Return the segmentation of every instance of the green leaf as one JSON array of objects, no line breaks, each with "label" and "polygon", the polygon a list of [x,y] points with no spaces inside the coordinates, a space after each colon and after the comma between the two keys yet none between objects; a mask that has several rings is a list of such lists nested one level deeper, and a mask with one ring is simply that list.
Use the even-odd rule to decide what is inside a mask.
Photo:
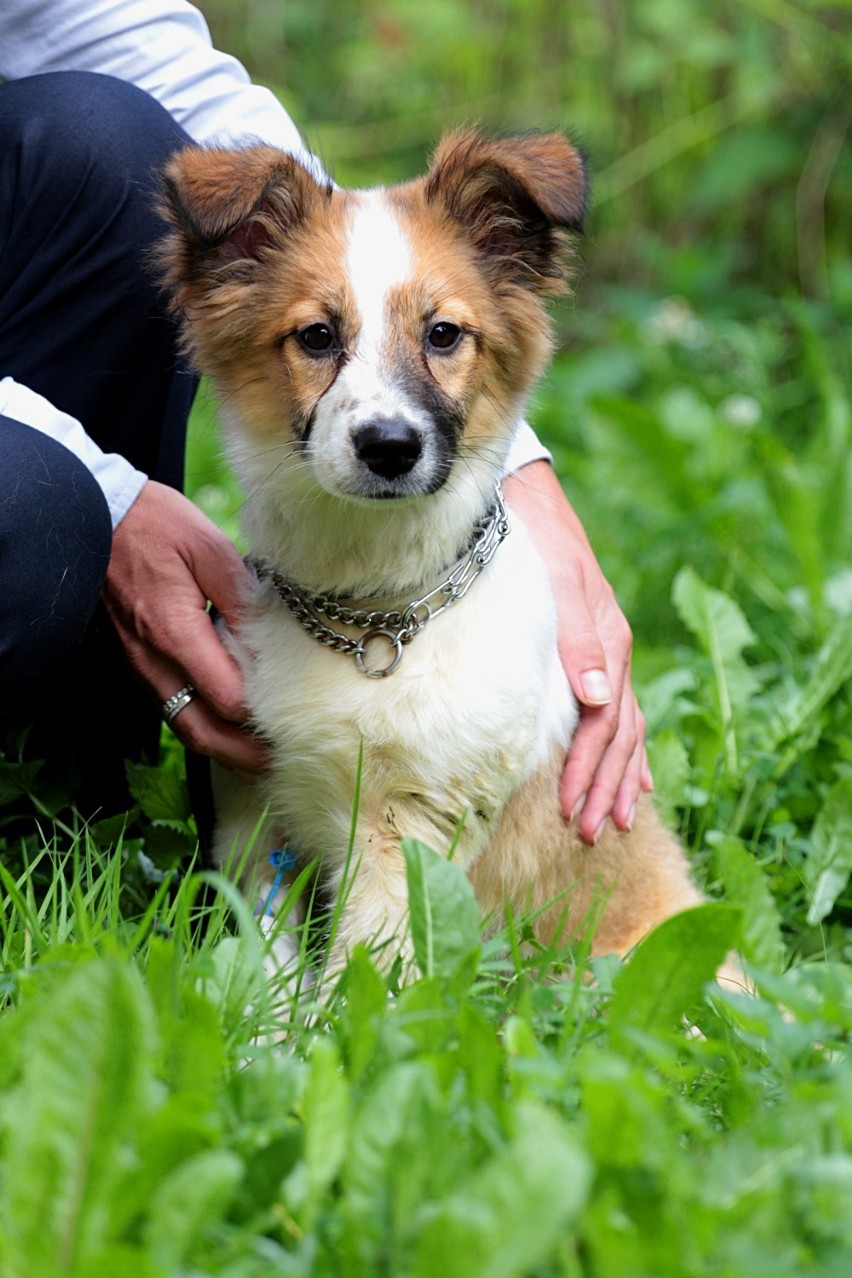
[{"label": "green leaf", "polygon": [[162,1060],[161,1073],[173,1090],[172,1099],[194,1115],[213,1107],[225,1073],[226,1057],[221,1025],[215,1003],[198,992],[191,982],[181,979],[185,957],[178,946],[155,935],[150,942],[146,971],[146,985],[156,1014]]},{"label": "green leaf", "polygon": [[[394,1195],[399,1192],[401,1179],[422,1183],[435,1165],[429,1139],[440,1148],[446,1130],[433,1069],[421,1060],[395,1065],[383,1073],[360,1107],[354,1121],[342,1177],[345,1191],[344,1212],[348,1227],[349,1272],[368,1275],[378,1272],[378,1256],[388,1232]],[[444,1156],[445,1163],[453,1156],[449,1148]],[[405,1167],[400,1153],[405,1150]]]},{"label": "green leaf", "polygon": [[738,751],[735,721],[756,686],[756,677],[742,658],[742,649],[756,642],[756,637],[739,607],[729,596],[706,585],[690,567],[684,567],[678,574],[673,584],[672,598],[681,619],[696,637],[710,659],[714,674],[715,696],[719,733],[724,745],[726,763],[730,774],[738,772]]},{"label": "green leaf", "polygon": [[784,961],[784,947],[781,932],[781,919],[764,873],[741,840],[732,836],[722,836],[714,845],[714,857],[717,873],[724,887],[727,900],[742,910],[742,926],[739,944],[746,958],[760,967],[773,971],[781,971]]},{"label": "green leaf", "polygon": [[496,1114],[502,1114],[504,1099],[504,1051],[494,1028],[475,1005],[465,1003],[461,1009],[458,1023],[459,1045],[459,1063],[464,1073],[469,1097],[487,1104]]},{"label": "green leaf", "polygon": [[805,865],[805,882],[813,895],[806,920],[812,925],[818,923],[828,915],[840,893],[845,887],[852,869],[852,779],[844,777],[831,789],[813,827],[810,854]]},{"label": "green leaf", "polygon": [[65,1273],[108,1242],[111,1219],[119,1210],[115,1195],[129,1164],[131,1136],[151,1083],[152,1031],[150,1010],[139,978],[132,965],[98,959],[72,971],[26,1026],[22,1046],[23,1078],[7,1109],[6,1155],[14,1174],[3,1178],[0,1214],[14,1223],[15,1244],[32,1276]]},{"label": "green leaf", "polygon": [[583,1107],[589,1150],[595,1160],[607,1167],[664,1169],[673,1156],[672,1144],[675,1139],[671,1125],[665,1120],[665,1112],[673,1102],[669,1091],[644,1065],[604,1051],[586,1055],[582,1087]]},{"label": "green leaf", "polygon": [[38,774],[44,765],[40,760],[26,763],[6,761],[0,757],[0,806],[3,806],[30,792]]},{"label": "green leaf", "polygon": [[309,1062],[310,1068],[303,1100],[304,1150],[307,1176],[306,1185],[305,1219],[309,1227],[318,1213],[323,1195],[336,1177],[342,1165],[349,1134],[349,1088],[341,1070],[339,1050],[332,1038],[317,1038],[314,1042]]},{"label": "green leaf", "polygon": [[509,1278],[532,1272],[537,1264],[544,1262],[578,1216],[586,1201],[591,1177],[589,1165],[566,1124],[554,1111],[525,1101],[515,1111],[516,1134],[504,1148],[466,1180],[459,1192],[440,1204],[428,1204],[419,1212],[420,1226],[416,1244],[415,1278]]},{"label": "green leaf", "polygon": [[384,982],[375,967],[366,948],[359,946],[354,950],[347,967],[346,980],[346,999],[344,1013],[346,1027],[350,1077],[356,1082],[373,1061],[388,1000],[388,993]]},{"label": "green leaf", "polygon": [[187,791],[182,779],[178,773],[167,769],[126,761],[125,766],[128,783],[132,796],[149,820],[175,821],[183,825],[189,818],[191,810]]},{"label": "green leaf", "polygon": [[409,898],[410,924],[416,962],[425,977],[438,976],[449,978],[480,948],[479,927],[480,913],[471,885],[461,869],[417,840],[403,840],[402,849],[405,860]]},{"label": "green leaf", "polygon": [[[648,734],[652,739],[666,729],[676,725],[683,718],[684,714],[692,711],[694,703],[694,692],[698,681],[694,671],[683,665],[670,665],[663,672],[647,682],[642,683],[640,690],[640,699],[647,723]],[[667,652],[664,659],[669,662],[670,658]]]},{"label": "green leaf", "polygon": [[663,819],[669,824],[674,823],[676,807],[684,802],[684,791],[691,774],[689,757],[680,735],[676,729],[670,728],[648,741],[648,753],[651,769],[655,779],[654,801]]},{"label": "green leaf", "polygon": [[243,1165],[237,1155],[225,1150],[210,1150],[187,1159],[160,1182],[151,1201],[146,1234],[149,1253],[159,1267],[158,1272],[171,1273],[186,1261],[205,1228],[220,1219],[243,1174]]},{"label": "green leaf", "polygon": [[[775,753],[784,742],[793,741],[805,734],[810,733],[824,706],[852,677],[852,626],[838,622],[818,652],[805,683],[775,698],[761,747],[768,753]],[[776,775],[781,775],[791,761],[787,751],[776,769]]]},{"label": "green leaf", "polygon": [[219,1006],[226,1024],[237,1023],[241,1021],[250,1005],[260,1002],[267,991],[267,979],[259,957],[260,953],[255,936],[248,934],[240,936],[223,936],[207,951],[205,978],[203,985],[203,994]]},{"label": "green leaf", "polygon": [[612,1030],[669,1031],[678,1028],[700,1003],[706,983],[712,979],[727,953],[737,942],[740,929],[740,912],[732,907],[716,904],[704,904],[680,913],[665,921],[642,942],[617,977],[609,1014]]}]

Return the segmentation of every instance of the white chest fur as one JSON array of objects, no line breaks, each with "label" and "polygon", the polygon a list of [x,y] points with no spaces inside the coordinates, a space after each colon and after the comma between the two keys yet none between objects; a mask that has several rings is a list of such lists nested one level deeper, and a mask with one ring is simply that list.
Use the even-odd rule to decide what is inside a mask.
[{"label": "white chest fur", "polygon": [[559,743],[566,747],[576,724],[576,707],[556,656],[555,615],[545,571],[522,527],[517,526],[465,598],[430,623],[406,647],[398,670],[383,680],[368,679],[358,671],[352,657],[333,652],[305,633],[271,590],[262,590],[242,631],[241,659],[246,673],[248,698],[259,729],[274,745],[274,769],[264,788],[271,815],[288,840],[303,853],[320,853],[333,864],[347,853],[356,794],[360,785],[357,852],[410,835],[445,850],[461,827],[456,856],[468,867],[487,843],[510,796]]}]

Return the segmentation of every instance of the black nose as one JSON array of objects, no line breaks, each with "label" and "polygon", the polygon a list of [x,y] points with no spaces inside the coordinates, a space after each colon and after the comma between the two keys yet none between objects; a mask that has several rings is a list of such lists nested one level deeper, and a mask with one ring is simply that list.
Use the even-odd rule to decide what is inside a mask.
[{"label": "black nose", "polygon": [[385,479],[392,479],[410,472],[422,454],[422,441],[419,431],[409,423],[392,419],[381,419],[366,424],[358,428],[353,439],[355,450],[359,460],[363,461],[371,472]]}]

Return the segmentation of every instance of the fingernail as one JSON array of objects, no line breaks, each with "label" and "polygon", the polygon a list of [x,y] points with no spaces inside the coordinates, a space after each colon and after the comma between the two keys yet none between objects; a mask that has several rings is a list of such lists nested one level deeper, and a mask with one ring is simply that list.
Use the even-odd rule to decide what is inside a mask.
[{"label": "fingernail", "polygon": [[612,688],[607,673],[603,670],[589,670],[582,674],[580,680],[584,702],[589,705],[606,705],[612,700]]},{"label": "fingernail", "polygon": [[604,818],[597,829],[594,836],[593,843],[596,844],[602,836],[608,824],[608,818]]},{"label": "fingernail", "polygon": [[637,811],[637,804],[635,801],[631,806],[627,817],[626,828],[628,831],[632,830]]},{"label": "fingernail", "polygon": [[577,800],[572,809],[570,815],[569,820],[573,821],[579,818],[585,804],[587,796],[585,791]]}]

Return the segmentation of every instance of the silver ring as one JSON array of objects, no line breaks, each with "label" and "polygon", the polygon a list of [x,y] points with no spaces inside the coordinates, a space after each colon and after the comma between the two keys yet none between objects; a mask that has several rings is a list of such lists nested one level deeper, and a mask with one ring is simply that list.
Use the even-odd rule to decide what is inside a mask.
[{"label": "silver ring", "polygon": [[[374,627],[365,633],[353,649],[353,654],[359,671],[368,677],[375,678],[383,678],[394,672],[398,666],[403,656],[402,640],[399,633],[384,627]],[[384,667],[372,667],[367,665],[365,657],[366,645],[376,638],[382,638],[386,640],[391,648],[393,654],[389,663]]]},{"label": "silver ring", "polygon": [[180,712],[198,696],[197,692],[192,684],[187,684],[163,703],[161,711],[163,719],[169,726]]}]

